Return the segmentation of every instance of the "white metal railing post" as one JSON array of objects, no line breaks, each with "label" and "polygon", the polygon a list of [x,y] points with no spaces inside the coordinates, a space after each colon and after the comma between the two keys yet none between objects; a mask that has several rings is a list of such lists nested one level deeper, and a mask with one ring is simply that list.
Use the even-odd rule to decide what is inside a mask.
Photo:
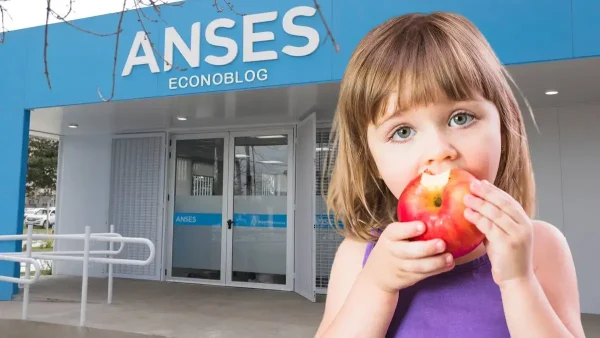
[{"label": "white metal railing post", "polygon": [[[22,308],[22,320],[26,320],[28,316],[28,310],[30,290],[30,284],[25,284],[24,287],[23,303]],[[29,222],[27,229],[26,252],[26,258],[31,259],[32,254],[32,246],[33,224]],[[27,262],[25,265],[25,279],[29,280],[30,276],[30,267],[31,269],[30,263]],[[20,266],[19,269],[20,272]]]},{"label": "white metal railing post", "polygon": [[[108,295],[107,304],[112,304],[113,292],[113,264],[109,262],[108,267]],[[110,241],[109,244],[109,251],[113,251],[114,247],[114,242]],[[111,223],[110,228],[110,232],[111,234],[115,232],[115,225]]]},{"label": "white metal railing post", "polygon": [[[146,238],[124,237],[114,231],[114,224],[110,227],[111,233],[91,233],[91,227],[85,226],[85,234],[67,234],[63,235],[51,234],[33,234],[33,227],[28,225],[28,233],[19,235],[0,235],[0,241],[20,241],[27,240],[27,252],[0,252],[0,261],[4,261],[20,263],[27,263],[26,276],[30,276],[30,265],[34,265],[35,271],[33,278],[17,278],[0,275],[0,282],[7,282],[26,286],[23,299],[23,317],[28,317],[29,293],[29,286],[37,282],[40,276],[41,270],[40,264],[36,259],[49,260],[47,261],[83,262],[82,278],[80,326],[85,326],[87,306],[89,271],[89,263],[109,264],[109,302],[112,302],[113,284],[113,264],[140,266],[146,266],[155,260],[156,250],[154,243]],[[61,239],[68,240],[84,240],[84,246],[83,251],[63,251],[41,252],[32,252],[32,242],[34,240],[45,240],[49,239],[57,241]],[[120,255],[126,243],[146,245],[150,251],[147,259],[143,260],[114,258],[113,256]],[[91,250],[91,241],[109,242],[110,250]],[[113,251],[115,241],[120,244],[118,251]],[[100,255],[100,257],[92,257],[92,255]],[[110,257],[104,258],[105,254]]]},{"label": "white metal railing post", "polygon": [[80,322],[80,327],[85,325],[87,305],[88,287],[89,261],[90,248],[91,228],[90,226],[85,227],[84,247],[83,260],[82,283],[81,305]]}]

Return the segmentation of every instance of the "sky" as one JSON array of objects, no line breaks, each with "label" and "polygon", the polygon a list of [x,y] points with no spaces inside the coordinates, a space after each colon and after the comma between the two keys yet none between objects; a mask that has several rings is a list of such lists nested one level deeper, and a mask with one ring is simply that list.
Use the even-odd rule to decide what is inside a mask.
[{"label": "sky", "polygon": [[[10,31],[44,25],[46,18],[46,8],[47,0],[0,0],[0,4],[7,9],[8,15],[5,15],[4,24],[5,28]],[[71,20],[85,18],[100,15],[119,12],[122,8],[123,0],[74,0],[73,9],[71,13],[67,19]],[[52,0],[51,5],[53,10],[62,15],[68,13],[69,4],[70,0]],[[127,8],[133,8],[134,0],[128,0]],[[59,21],[50,16],[50,24]],[[175,0],[165,0],[165,2],[175,2]],[[141,2],[148,3],[148,0],[145,0]]]}]

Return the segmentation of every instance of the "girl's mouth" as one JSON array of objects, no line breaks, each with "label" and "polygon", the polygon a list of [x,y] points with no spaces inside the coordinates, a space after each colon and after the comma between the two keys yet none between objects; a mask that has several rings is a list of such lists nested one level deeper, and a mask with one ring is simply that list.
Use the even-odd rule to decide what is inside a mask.
[{"label": "girl's mouth", "polygon": [[447,168],[438,168],[438,170],[433,170],[430,168],[426,168],[420,173],[422,173],[434,176],[438,175],[445,172],[449,171],[454,168],[450,168],[446,167]]}]

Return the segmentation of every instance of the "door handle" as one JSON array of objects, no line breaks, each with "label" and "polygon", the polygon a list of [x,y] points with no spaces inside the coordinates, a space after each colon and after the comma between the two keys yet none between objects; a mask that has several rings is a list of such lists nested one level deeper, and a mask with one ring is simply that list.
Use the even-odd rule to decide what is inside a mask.
[{"label": "door handle", "polygon": [[231,229],[232,227],[233,222],[230,218],[229,220],[227,220],[228,229]]}]

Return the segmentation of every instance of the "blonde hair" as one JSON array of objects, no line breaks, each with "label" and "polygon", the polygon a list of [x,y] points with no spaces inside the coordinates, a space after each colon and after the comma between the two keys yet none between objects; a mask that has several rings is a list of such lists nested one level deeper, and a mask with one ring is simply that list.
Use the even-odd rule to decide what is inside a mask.
[{"label": "blonde hair", "polygon": [[456,101],[469,100],[478,95],[494,103],[500,113],[501,127],[501,158],[495,184],[508,193],[520,203],[529,216],[533,216],[535,204],[535,187],[525,127],[519,107],[507,80],[512,80],[479,30],[467,18],[451,13],[436,12],[429,14],[409,14],[391,19],[376,27],[365,36],[355,49],[342,80],[339,98],[332,129],[333,152],[328,161],[329,168],[333,165],[327,198],[328,213],[333,210],[335,223],[342,222],[344,235],[367,240],[374,240],[373,230],[383,229],[389,223],[394,222],[397,199],[378,176],[378,170],[367,145],[367,128],[370,123],[375,124],[382,115],[391,92],[398,92],[398,111],[421,105],[429,104],[445,98]]}]

